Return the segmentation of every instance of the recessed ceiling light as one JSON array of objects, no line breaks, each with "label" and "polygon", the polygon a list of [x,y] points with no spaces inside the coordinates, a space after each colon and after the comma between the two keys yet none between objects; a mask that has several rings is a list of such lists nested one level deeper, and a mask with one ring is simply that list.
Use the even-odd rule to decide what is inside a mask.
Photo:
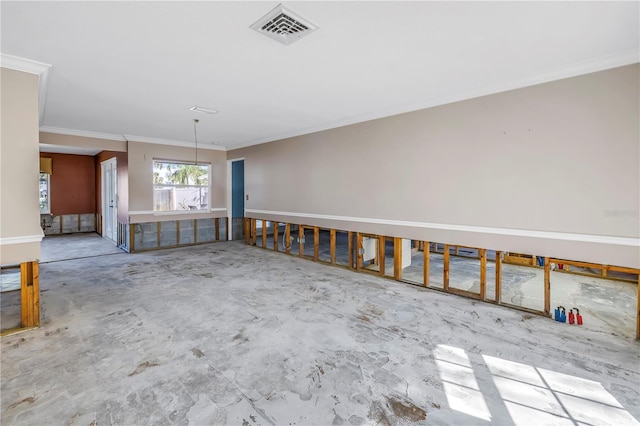
[{"label": "recessed ceiling light", "polygon": [[196,106],[191,106],[193,107],[189,108],[191,111],[195,111],[210,114],[216,114],[218,111],[212,109]]}]

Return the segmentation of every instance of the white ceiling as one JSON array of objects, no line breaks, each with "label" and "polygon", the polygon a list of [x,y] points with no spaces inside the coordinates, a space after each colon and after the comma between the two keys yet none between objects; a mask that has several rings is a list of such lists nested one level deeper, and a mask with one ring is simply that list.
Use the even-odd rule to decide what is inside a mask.
[{"label": "white ceiling", "polygon": [[[317,31],[287,47],[248,28],[279,2],[19,2],[1,1],[1,53],[51,64],[42,129],[74,134],[89,132],[136,140],[194,142],[192,118],[199,118],[198,143],[215,143],[227,149],[259,143],[608,68],[639,62],[639,2],[283,2],[285,6],[320,27]],[[212,116],[188,111],[193,104],[220,111]]]}]

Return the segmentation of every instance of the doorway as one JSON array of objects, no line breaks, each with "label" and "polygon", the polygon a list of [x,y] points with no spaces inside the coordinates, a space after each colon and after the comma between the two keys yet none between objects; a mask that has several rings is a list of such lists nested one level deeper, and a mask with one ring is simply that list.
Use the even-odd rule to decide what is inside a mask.
[{"label": "doorway", "polygon": [[235,160],[229,160],[228,165],[228,174],[230,185],[230,189],[228,192],[228,205],[230,206],[229,219],[230,232],[228,234],[230,240],[238,240],[243,238],[244,226],[243,228],[245,195],[244,186],[244,159],[239,159]]},{"label": "doorway", "polygon": [[102,236],[117,245],[117,161],[115,157],[101,163],[102,201]]}]

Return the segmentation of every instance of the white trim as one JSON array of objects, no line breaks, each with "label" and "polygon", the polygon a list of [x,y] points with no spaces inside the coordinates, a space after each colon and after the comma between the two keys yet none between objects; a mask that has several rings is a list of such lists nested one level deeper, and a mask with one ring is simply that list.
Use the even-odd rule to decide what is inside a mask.
[{"label": "white trim", "polygon": [[150,215],[154,214],[154,211],[129,211],[128,214],[129,216],[140,215]]},{"label": "white trim", "polygon": [[49,76],[52,65],[41,62],[2,53],[1,56],[1,66],[6,68],[28,73],[39,75],[39,94],[38,98],[39,104],[39,120],[41,124],[44,120],[45,106],[47,93]]},{"label": "white trim", "polygon": [[[191,148],[195,148],[195,142],[189,142],[172,140],[130,135],[124,135],[128,141],[134,142],[155,144],[164,145],[186,147]],[[219,145],[204,144],[200,143],[198,145],[198,149],[206,149],[211,150],[226,151],[226,147]]]},{"label": "white trim", "polygon": [[309,134],[373,120],[379,119],[438,106],[504,92],[545,83],[628,65],[640,62],[640,55],[638,49],[632,49],[623,52],[577,63],[571,64],[561,69],[542,73],[535,76],[499,85],[482,87],[468,92],[462,92],[439,98],[431,99],[421,103],[397,106],[371,114],[358,115],[344,120],[340,120],[316,126],[275,135],[236,144],[231,144],[225,149],[228,151],[280,140]]},{"label": "white trim", "polygon": [[153,212],[154,217],[155,216],[161,216],[182,215],[203,215],[211,213],[211,211],[209,210],[176,210],[174,211],[161,211]]},{"label": "white trim", "polygon": [[108,140],[118,141],[122,142],[127,140],[121,135],[102,133],[82,130],[63,128],[48,126],[41,126],[39,130],[41,132],[59,134],[74,136]]},{"label": "white trim", "polygon": [[12,237],[0,237],[0,245],[8,245],[21,244],[34,243],[41,242],[44,236],[43,234],[39,235],[32,235]]},{"label": "white trim", "polygon": [[218,211],[227,211],[227,208],[211,208],[210,210],[211,212]]},{"label": "white trim", "polygon": [[549,231],[541,231],[477,226],[405,221],[369,218],[301,213],[286,212],[251,209],[245,209],[246,214],[264,214],[282,216],[291,216],[318,219],[388,225],[407,227],[426,228],[452,231],[481,233],[522,237],[539,238],[605,244],[640,247],[640,238],[608,236],[587,234],[580,234]]}]

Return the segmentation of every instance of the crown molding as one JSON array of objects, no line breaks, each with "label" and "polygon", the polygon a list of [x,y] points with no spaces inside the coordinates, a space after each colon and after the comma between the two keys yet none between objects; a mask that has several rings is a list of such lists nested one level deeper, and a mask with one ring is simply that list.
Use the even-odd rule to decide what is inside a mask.
[{"label": "crown molding", "polygon": [[633,64],[640,62],[640,53],[636,48],[614,54],[571,64],[556,70],[544,72],[532,77],[510,81],[500,85],[486,86],[470,91],[457,93],[450,96],[433,99],[421,103],[401,105],[371,114],[358,115],[342,120],[332,122],[317,126],[271,136],[228,146],[227,151],[233,150],[314,133],[392,116],[485,96],[555,81]]},{"label": "crown molding", "polygon": [[96,132],[80,130],[63,128],[48,126],[40,126],[40,132],[49,133],[60,134],[72,136],[84,137],[98,139],[118,141],[121,142],[126,140],[123,135],[119,135]]},{"label": "crown molding", "polygon": [[[131,135],[124,135],[128,141],[135,142],[164,145],[184,147],[191,148],[195,148],[196,146],[194,142],[189,142],[172,140],[155,138],[146,137]],[[225,147],[220,145],[198,144],[198,149],[202,149],[222,151],[226,151]]]},{"label": "crown molding", "polygon": [[44,120],[45,108],[49,77],[52,65],[28,59],[2,53],[0,56],[0,63],[2,67],[28,73],[38,75],[39,77],[39,92],[38,96],[39,108],[39,122],[43,124]]}]

